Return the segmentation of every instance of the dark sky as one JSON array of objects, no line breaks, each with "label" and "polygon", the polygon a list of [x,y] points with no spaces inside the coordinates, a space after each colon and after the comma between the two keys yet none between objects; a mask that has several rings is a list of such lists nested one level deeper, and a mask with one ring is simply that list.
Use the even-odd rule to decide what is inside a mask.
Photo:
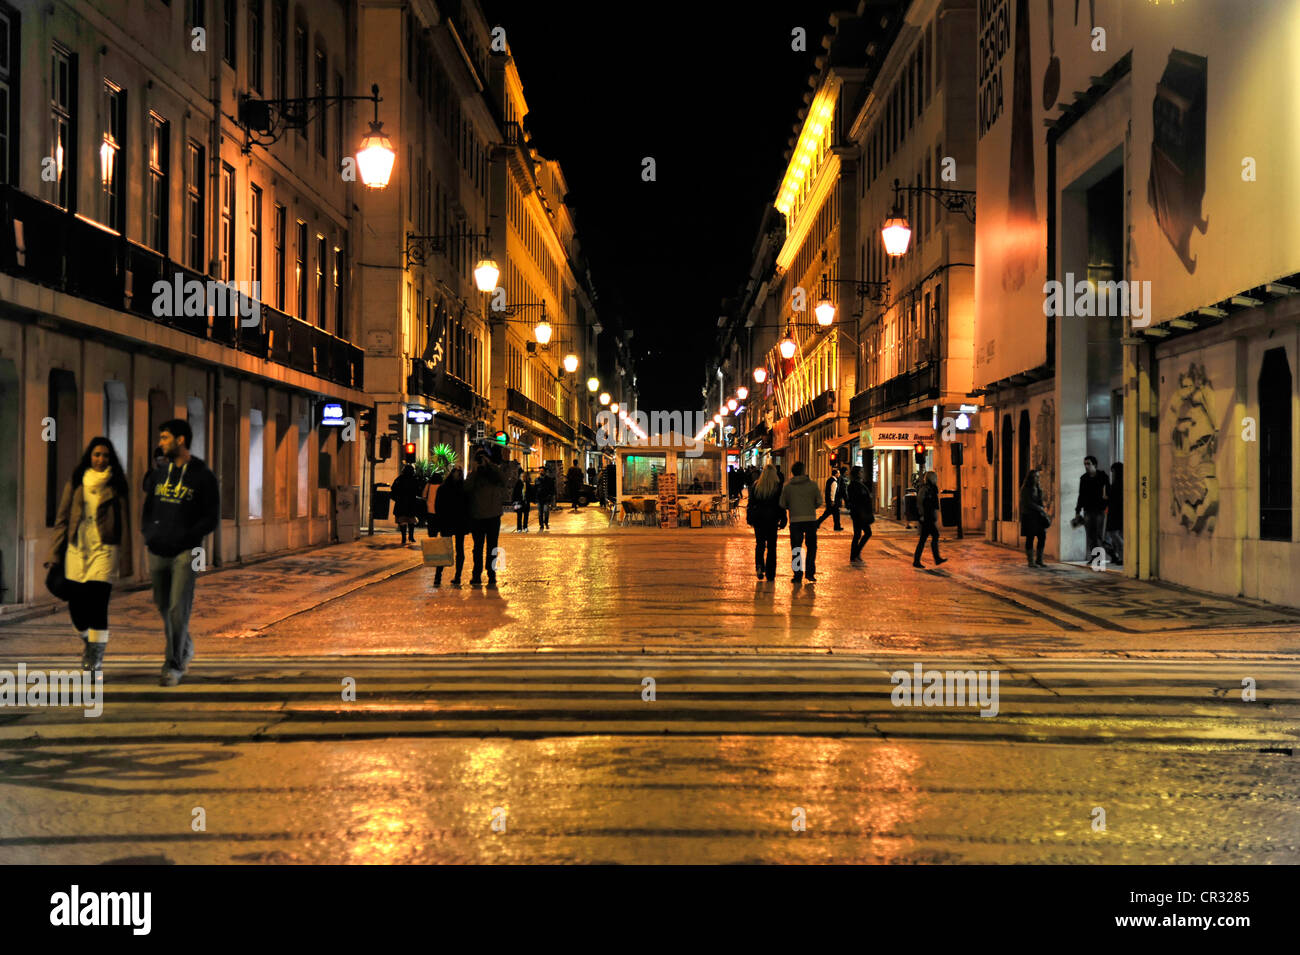
[{"label": "dark sky", "polygon": [[[703,3],[555,3],[481,0],[489,23],[504,25],[531,110],[528,124],[539,152],[560,162],[569,185],[580,241],[590,261],[602,319],[609,328],[611,315],[633,330],[642,410],[697,408],[722,301],[744,283],[761,214],[774,195],[784,168],[783,156],[832,10],[857,7],[853,2]],[[791,51],[791,31],[798,25],[807,31],[807,52]],[[642,181],[642,159],[655,158],[657,182]]]}]

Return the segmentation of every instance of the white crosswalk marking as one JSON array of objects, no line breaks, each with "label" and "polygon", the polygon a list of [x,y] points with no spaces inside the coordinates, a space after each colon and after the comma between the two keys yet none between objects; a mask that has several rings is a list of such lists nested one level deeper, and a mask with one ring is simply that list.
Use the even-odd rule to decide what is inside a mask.
[{"label": "white crosswalk marking", "polygon": [[[556,652],[350,659],[336,657],[204,658],[178,688],[158,687],[154,658],[119,656],[105,669],[103,716],[89,719],[77,708],[0,708],[0,742],[7,745],[127,741],[360,739],[409,736],[738,735],[782,735],[947,740],[1005,740],[1251,750],[1291,750],[1300,736],[1300,675],[1292,663],[1266,660],[1206,661],[972,657],[926,659],[924,669],[998,671],[998,713],[982,718],[978,706],[895,706],[892,672],[911,670],[916,658],[902,655],[669,653],[643,654]],[[1242,701],[1242,677],[1257,681],[1257,701]],[[642,680],[649,675],[657,682],[654,702],[642,698]],[[345,677],[355,679],[356,701],[344,700]],[[53,669],[71,662],[49,661]]]}]

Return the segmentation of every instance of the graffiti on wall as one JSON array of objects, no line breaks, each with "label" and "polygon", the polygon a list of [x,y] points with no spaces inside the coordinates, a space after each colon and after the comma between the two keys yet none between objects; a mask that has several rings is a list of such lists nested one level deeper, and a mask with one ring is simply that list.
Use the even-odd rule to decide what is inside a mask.
[{"label": "graffiti on wall", "polygon": [[1032,467],[1038,469],[1044,500],[1050,514],[1055,512],[1056,475],[1055,471],[1056,457],[1056,431],[1054,399],[1046,396],[1039,406],[1034,428],[1034,448],[1032,456]]},{"label": "graffiti on wall", "polygon": [[1184,527],[1196,534],[1213,533],[1219,507],[1220,491],[1215,459],[1218,448],[1218,432],[1212,383],[1207,376],[1204,366],[1192,363],[1186,372],[1179,375],[1177,388],[1171,398],[1169,409],[1172,428],[1171,508],[1173,514]]}]

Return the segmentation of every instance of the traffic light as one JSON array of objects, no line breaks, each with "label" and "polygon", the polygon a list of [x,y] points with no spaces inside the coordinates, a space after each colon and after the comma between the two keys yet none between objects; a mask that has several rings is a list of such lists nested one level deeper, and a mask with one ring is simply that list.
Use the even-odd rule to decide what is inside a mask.
[{"label": "traffic light", "polygon": [[408,442],[403,445],[403,461],[407,463],[414,463],[416,459],[416,444],[413,442]]},{"label": "traffic light", "polygon": [[914,446],[917,465],[923,465],[926,452],[926,448],[923,442],[917,441]]},{"label": "traffic light", "polygon": [[389,424],[389,432],[395,436],[400,440],[404,435],[404,424],[405,416],[400,413],[396,414],[391,414],[388,416]]},{"label": "traffic light", "polygon": [[496,444],[502,446],[508,445],[509,439],[507,432],[500,430],[496,431],[493,439]]},{"label": "traffic light", "polygon": [[386,461],[391,457],[393,438],[386,434],[379,437],[379,452],[377,456],[377,460],[382,461]]},{"label": "traffic light", "polygon": [[359,425],[361,432],[366,433],[373,434],[375,429],[375,412],[373,408],[370,409],[362,409],[359,414],[360,423]]}]

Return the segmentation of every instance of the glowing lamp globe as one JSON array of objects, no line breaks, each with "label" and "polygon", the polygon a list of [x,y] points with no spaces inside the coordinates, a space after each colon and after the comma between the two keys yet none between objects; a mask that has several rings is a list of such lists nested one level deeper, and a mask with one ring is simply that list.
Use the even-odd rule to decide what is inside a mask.
[{"label": "glowing lamp globe", "polygon": [[479,261],[474,271],[474,275],[476,286],[480,292],[494,292],[500,274],[500,270],[496,262],[488,257]]},{"label": "glowing lamp globe", "polygon": [[833,323],[835,315],[835,306],[827,299],[822,299],[814,310],[818,324],[823,327],[828,327]]},{"label": "glowing lamp globe", "polygon": [[357,163],[363,184],[368,188],[377,189],[387,187],[395,161],[396,154],[388,137],[383,133],[381,121],[370,123],[370,131],[363,139],[356,155]]},{"label": "glowing lamp globe", "polygon": [[574,373],[578,367],[579,361],[578,357],[574,354],[567,354],[563,360],[563,366],[566,373]]},{"label": "glowing lamp globe", "polygon": [[900,215],[894,215],[886,221],[882,229],[882,237],[887,253],[891,256],[901,256],[906,253],[910,241],[911,231],[906,219]]},{"label": "glowing lamp globe", "polygon": [[783,359],[789,360],[793,358],[798,349],[797,343],[788,334],[779,344],[778,348]]}]

